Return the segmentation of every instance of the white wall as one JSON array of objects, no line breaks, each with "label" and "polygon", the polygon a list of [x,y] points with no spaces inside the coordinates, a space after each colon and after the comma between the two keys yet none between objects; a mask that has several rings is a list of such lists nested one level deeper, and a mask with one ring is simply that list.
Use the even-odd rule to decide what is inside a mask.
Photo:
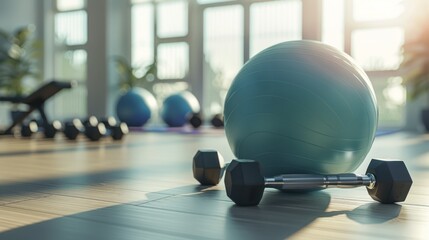
[{"label": "white wall", "polygon": [[43,6],[43,0],[2,0],[0,3],[0,28],[10,31],[22,26],[29,24],[35,24],[38,28],[38,32],[40,32],[40,27],[43,27],[43,19],[39,13]]},{"label": "white wall", "polygon": [[113,56],[123,56],[131,60],[131,10],[129,1],[108,0],[107,15],[107,59],[108,93],[106,97],[107,108],[105,114],[110,115],[116,115],[116,103],[119,96],[117,74],[113,60]]},{"label": "white wall", "polygon": [[[29,24],[32,24],[36,26],[36,34],[38,38],[42,39],[44,30],[43,19],[43,15],[41,14],[43,11],[43,0],[0,0],[0,29],[5,30],[10,32],[13,31],[19,27],[25,26]],[[6,125],[10,122],[9,113],[10,105],[1,103],[0,106],[0,126],[2,127]]]},{"label": "white wall", "polygon": [[88,15],[88,42],[87,46],[88,58],[87,80],[88,94],[88,114],[103,117],[109,115],[115,114],[115,107],[119,91],[115,67],[113,61],[113,56],[119,55],[130,58],[131,42],[131,13],[130,6],[128,1],[109,0],[101,0],[97,1],[88,1],[87,7]]}]

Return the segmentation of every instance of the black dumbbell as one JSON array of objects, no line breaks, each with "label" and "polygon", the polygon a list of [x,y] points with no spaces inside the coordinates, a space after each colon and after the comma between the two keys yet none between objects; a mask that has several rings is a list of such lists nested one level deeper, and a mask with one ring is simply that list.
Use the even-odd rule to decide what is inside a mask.
[{"label": "black dumbbell", "polygon": [[189,118],[188,119],[189,122],[192,127],[196,129],[200,127],[202,125],[203,121],[202,114],[198,112],[199,113],[194,113],[190,114]]},{"label": "black dumbbell", "polygon": [[110,128],[111,127],[117,125],[117,120],[115,118],[110,116],[110,117],[105,118],[100,121],[104,124],[106,128]]},{"label": "black dumbbell", "polygon": [[45,138],[54,138],[57,132],[61,130],[62,126],[61,122],[56,120],[51,123],[45,123],[43,127],[44,127],[44,134]]},{"label": "black dumbbell", "polygon": [[218,151],[214,150],[207,149],[205,150],[198,150],[193,159],[193,166],[192,164],[194,178],[203,185],[216,185],[219,183],[228,164],[224,162],[224,158],[222,156]]},{"label": "black dumbbell", "polygon": [[222,114],[216,114],[212,117],[211,122],[212,126],[214,126],[216,128],[220,128],[224,127],[224,119]]},{"label": "black dumbbell", "polygon": [[125,135],[129,133],[129,129],[127,124],[123,122],[119,123],[117,121],[114,117],[108,117],[108,118],[103,120],[102,123],[106,126],[107,130],[107,135],[109,135],[111,136],[113,140],[121,140],[124,136]]},{"label": "black dumbbell", "polygon": [[375,200],[382,203],[392,203],[404,201],[412,185],[412,179],[403,161],[387,161],[372,159],[365,175],[359,175],[351,173],[327,175],[307,174],[290,174],[269,178],[264,178],[261,172],[260,166],[258,162],[251,160],[233,160],[226,169],[225,178],[225,185],[228,197],[238,205],[243,206],[251,206],[258,205],[262,197],[265,188],[275,188],[280,190],[299,189],[320,189],[330,187],[351,188],[353,187],[366,186],[369,195]]},{"label": "black dumbbell", "polygon": [[84,121],[84,126],[85,128],[84,133],[86,137],[92,141],[96,141],[101,140],[99,139],[107,133],[106,128],[104,124],[99,122],[97,118],[95,116],[91,116],[91,117]]},{"label": "black dumbbell", "polygon": [[24,137],[30,137],[35,133],[38,131],[38,126],[37,122],[33,121],[28,122],[30,123],[26,123],[22,124],[21,129],[21,136]]},{"label": "black dumbbell", "polygon": [[75,140],[79,134],[85,130],[83,124],[80,119],[74,119],[71,121],[69,121],[64,124],[64,128],[63,132],[67,139],[71,140]]}]

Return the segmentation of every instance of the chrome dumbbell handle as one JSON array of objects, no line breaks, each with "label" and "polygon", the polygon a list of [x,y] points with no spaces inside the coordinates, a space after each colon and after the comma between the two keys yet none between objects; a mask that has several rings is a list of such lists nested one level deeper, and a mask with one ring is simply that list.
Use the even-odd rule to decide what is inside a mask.
[{"label": "chrome dumbbell handle", "polygon": [[315,174],[290,174],[282,175],[271,178],[265,178],[265,187],[271,188],[275,188],[281,190],[295,190],[316,189],[320,189],[332,187],[343,188],[352,188],[356,187],[365,186],[370,189],[374,188],[376,181],[375,176],[369,173],[365,175],[359,175],[351,173],[346,173],[344,174],[321,175]]}]

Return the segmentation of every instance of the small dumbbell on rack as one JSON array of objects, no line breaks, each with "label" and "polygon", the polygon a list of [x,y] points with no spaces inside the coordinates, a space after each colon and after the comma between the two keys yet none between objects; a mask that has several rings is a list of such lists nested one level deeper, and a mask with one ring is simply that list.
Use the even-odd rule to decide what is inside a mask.
[{"label": "small dumbbell on rack", "polygon": [[195,113],[191,113],[188,118],[189,123],[192,127],[196,129],[200,127],[203,123],[203,118],[201,112],[197,112]]},{"label": "small dumbbell on rack", "polygon": [[45,138],[50,138],[50,139],[55,137],[57,132],[61,131],[62,127],[62,125],[60,121],[56,120],[50,123],[45,123],[43,124],[44,134]]},{"label": "small dumbbell on rack", "polygon": [[[51,139],[55,137],[57,132],[61,130],[62,126],[61,122],[60,122],[56,120],[50,123],[48,121],[46,124],[45,121],[42,125],[43,133],[44,133],[44,137],[47,138]],[[37,121],[35,120],[31,120],[30,122],[22,124],[20,130],[22,138],[23,137],[30,137],[39,130],[39,125]]]},{"label": "small dumbbell on rack", "polygon": [[115,140],[121,140],[124,135],[128,134],[129,130],[126,123],[117,123],[116,118],[110,117],[100,122],[98,120],[95,116],[91,116],[84,122],[85,130],[84,132],[86,137],[92,141],[98,141],[102,137],[107,136],[111,136]]},{"label": "small dumbbell on rack", "polygon": [[36,134],[39,128],[37,122],[32,120],[33,121],[31,121],[27,123],[23,123],[21,126],[20,133],[21,133],[21,137],[31,137],[35,132]]},{"label": "small dumbbell on rack", "polygon": [[[204,120],[202,115],[199,111],[198,113],[191,113],[188,119],[191,126],[196,129],[200,127],[203,123]],[[211,118],[210,122],[212,126],[216,128],[220,128],[224,127],[224,123],[223,116],[220,114],[216,114]]]},{"label": "small dumbbell on rack", "polygon": [[76,118],[71,121],[69,121],[65,122],[64,127],[64,134],[68,140],[76,140],[77,136],[81,133],[84,132],[85,129],[81,120]]},{"label": "small dumbbell on rack", "polygon": [[99,122],[98,120],[95,116],[91,116],[86,120],[84,122],[84,126],[85,128],[84,133],[87,138],[92,141],[97,141],[101,139],[107,132],[106,128],[104,124]]},{"label": "small dumbbell on rack", "polygon": [[211,122],[212,126],[216,128],[223,128],[224,126],[224,118],[222,114],[215,114],[212,118],[210,122]]},{"label": "small dumbbell on rack", "polygon": [[261,171],[259,163],[252,160],[233,160],[226,169],[225,178],[225,185],[228,197],[239,206],[251,206],[258,205],[262,197],[265,188],[273,188],[281,190],[300,189],[319,189],[331,187],[349,188],[365,186],[370,196],[375,200],[382,203],[390,203],[401,202],[405,200],[412,185],[412,179],[403,161],[387,161],[372,159],[364,176],[351,173],[326,175],[308,174],[288,174],[270,178],[264,178]]},{"label": "small dumbbell on rack", "polygon": [[129,129],[127,124],[123,122],[118,123],[118,121],[113,117],[109,117],[106,119],[102,120],[102,122],[105,126],[107,130],[107,135],[109,135],[111,136],[113,140],[121,140],[125,135],[129,133]]}]

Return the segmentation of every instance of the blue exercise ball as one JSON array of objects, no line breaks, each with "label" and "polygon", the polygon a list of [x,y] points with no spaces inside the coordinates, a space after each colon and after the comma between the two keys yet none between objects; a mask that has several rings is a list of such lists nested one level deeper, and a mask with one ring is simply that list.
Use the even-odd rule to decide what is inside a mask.
[{"label": "blue exercise ball", "polygon": [[303,173],[332,174],[354,171],[362,162],[370,150],[375,136],[378,120],[378,111],[376,97],[369,78],[351,57],[333,47],[319,42],[302,40],[280,43],[264,50],[249,60],[239,72],[233,81],[226,97],[224,111],[225,131],[230,146],[237,159],[250,159],[259,161],[265,176],[293,173]]},{"label": "blue exercise ball", "polygon": [[163,120],[168,126],[173,127],[181,127],[185,125],[188,121],[189,115],[193,113],[196,113],[200,111],[200,106],[198,101],[196,97],[191,93],[187,91],[184,91],[179,93],[173,94],[166,98],[163,103],[161,110],[161,116]]},{"label": "blue exercise ball", "polygon": [[144,89],[140,88],[133,88],[121,96],[118,101],[116,107],[117,116],[120,121],[125,122],[128,126],[135,127],[140,127],[147,123],[147,122],[157,110],[157,104],[156,100],[152,94],[148,91]]}]

